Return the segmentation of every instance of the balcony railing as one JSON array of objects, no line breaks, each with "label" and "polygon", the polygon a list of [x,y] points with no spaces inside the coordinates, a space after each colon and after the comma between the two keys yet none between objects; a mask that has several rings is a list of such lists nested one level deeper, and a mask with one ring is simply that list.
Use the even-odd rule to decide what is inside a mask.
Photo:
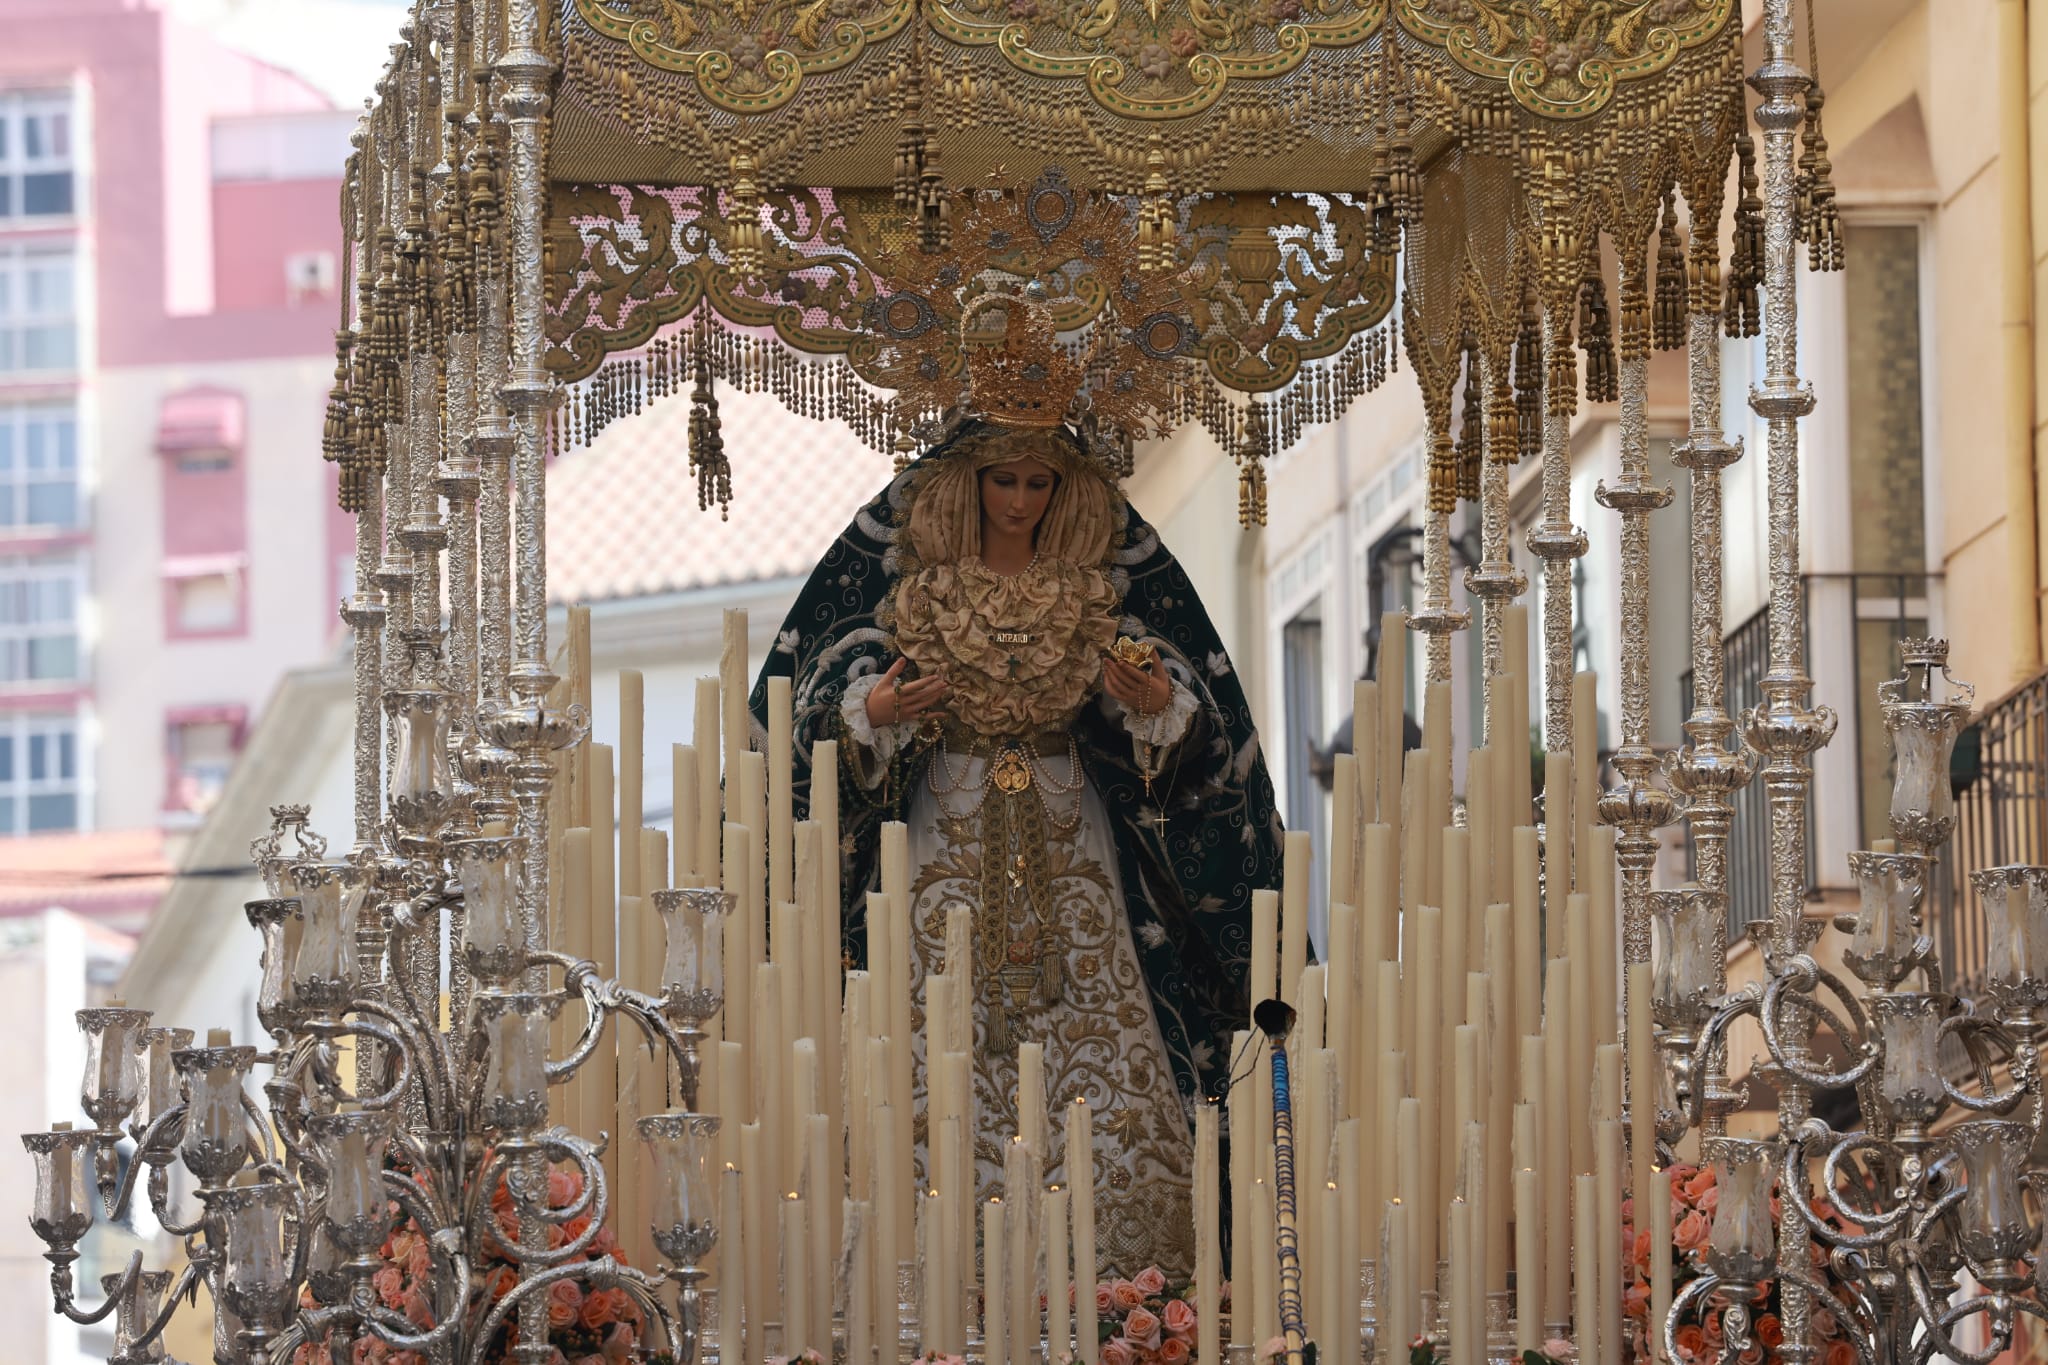
[{"label": "balcony railing", "polygon": [[1989,704],[1960,736],[1951,765],[1951,783],[1956,795],[1957,831],[1937,866],[1929,898],[1929,922],[1951,989],[1967,991],[1979,986],[1987,952],[1982,908],[1968,874],[1979,869],[2011,863],[2039,863],[2048,859],[2048,673],[2043,673]]},{"label": "balcony railing", "polygon": [[[1897,673],[1897,640],[1929,632],[1930,590],[1939,577],[1920,574],[1813,574],[1802,579],[1806,626],[1805,655],[1814,676],[1827,679],[1826,694],[1815,698],[1837,706],[1846,718],[1834,744],[1852,746],[1853,790],[1823,794],[1823,799],[1854,801],[1859,847],[1886,835],[1891,755],[1875,704],[1876,683]],[[1740,937],[1747,923],[1769,917],[1769,799],[1761,781],[1753,781],[1737,794],[1729,850],[1729,939]],[[1736,719],[1764,700],[1760,684],[1769,668],[1768,611],[1764,608],[1727,633],[1722,644],[1727,708]],[[1813,788],[1809,787],[1805,856],[1809,894],[1820,883]],[[1680,716],[1691,714],[1692,672],[1680,676]],[[1688,873],[1693,870],[1693,850],[1687,841]]]}]

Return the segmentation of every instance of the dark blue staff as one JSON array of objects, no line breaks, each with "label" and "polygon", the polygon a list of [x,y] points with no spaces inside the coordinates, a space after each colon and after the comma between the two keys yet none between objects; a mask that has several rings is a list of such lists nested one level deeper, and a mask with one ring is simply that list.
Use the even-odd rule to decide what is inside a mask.
[{"label": "dark blue staff", "polygon": [[1254,1022],[1266,1036],[1271,1047],[1274,1107],[1276,1239],[1279,1264],[1279,1312],[1288,1365],[1315,1365],[1315,1347],[1305,1341],[1301,1289],[1289,1072],[1285,1043],[1297,1012],[1279,999],[1268,999],[1254,1008]]}]

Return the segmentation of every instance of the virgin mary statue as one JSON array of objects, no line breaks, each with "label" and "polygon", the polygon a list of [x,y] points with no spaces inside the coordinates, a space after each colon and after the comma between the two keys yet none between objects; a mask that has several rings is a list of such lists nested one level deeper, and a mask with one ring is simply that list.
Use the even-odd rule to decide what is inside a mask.
[{"label": "virgin mary statue", "polygon": [[[1040,1043],[1052,1112],[1081,1095],[1096,1114],[1094,1167],[1100,1270],[1128,1275],[1155,1263],[1172,1276],[1191,1271],[1192,1106],[1227,1088],[1230,1034],[1247,1020],[1252,889],[1277,885],[1280,828],[1249,708],[1226,653],[1183,569],[1067,428],[1012,429],[971,421],[908,467],[863,509],[820,562],[788,617],[752,697],[758,722],[765,712],[765,677],[791,675],[800,766],[821,737],[839,740],[839,773],[797,772],[797,804],[807,808],[811,781],[840,783],[846,961],[864,964],[866,892],[877,888],[881,822],[908,823],[912,874],[912,1001],[921,1015],[926,973],[945,969],[946,922],[956,904],[971,911],[976,1195],[1000,1195],[1006,1142],[1017,1130],[1018,1044]],[[1060,1122],[1052,1121],[1043,1180],[1068,1184]],[[916,1111],[925,1111],[923,1030],[914,1031]]]}]

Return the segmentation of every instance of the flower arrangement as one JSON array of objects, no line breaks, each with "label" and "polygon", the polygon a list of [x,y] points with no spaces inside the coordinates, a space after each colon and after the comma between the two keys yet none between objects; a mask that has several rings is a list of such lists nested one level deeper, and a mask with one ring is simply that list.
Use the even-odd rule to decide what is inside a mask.
[{"label": "flower arrangement", "polygon": [[[590,1289],[568,1280],[548,1286],[548,1339],[566,1365],[626,1365],[638,1343],[643,1325],[642,1310],[623,1289]],[[418,1332],[434,1326],[431,1292],[432,1258],[425,1233],[393,1203],[394,1229],[378,1252],[383,1263],[371,1280],[380,1305],[403,1314]],[[477,1323],[519,1283],[516,1265],[486,1238],[467,1310]],[[422,1353],[394,1349],[380,1339],[358,1339],[351,1360],[336,1360],[325,1342],[300,1345],[291,1365],[428,1365]],[[501,1178],[491,1193],[492,1216],[504,1241],[517,1244],[520,1223],[509,1189]],[[550,1209],[568,1208],[582,1195],[582,1179],[575,1169],[556,1168],[549,1172],[548,1201]],[[548,1247],[558,1248],[590,1231],[588,1214],[547,1225]],[[509,1321],[481,1356],[485,1365],[506,1365],[517,1334],[516,1321]],[[610,1227],[599,1227],[584,1250],[586,1260],[609,1256],[624,1263]],[[316,1305],[309,1288],[301,1293],[305,1306]]]},{"label": "flower arrangement", "polygon": [[[1670,1187],[1673,1236],[1671,1248],[1674,1295],[1705,1272],[1704,1256],[1718,1195],[1712,1166],[1673,1165],[1664,1172]],[[1648,1228],[1636,1228],[1632,1198],[1622,1203],[1623,1239],[1629,1262],[1625,1272],[1623,1311],[1632,1328],[1630,1365],[1647,1365],[1651,1357],[1645,1330],[1648,1324],[1652,1257],[1655,1253]],[[1819,1350],[1814,1365],[1855,1365],[1856,1351],[1845,1335],[1843,1317],[1853,1299],[1817,1243],[1809,1248],[1813,1277],[1829,1289],[1839,1304],[1817,1303],[1811,1316]],[[1680,1317],[1673,1333],[1682,1365],[1706,1365],[1719,1359],[1724,1343],[1719,1308],[1707,1307]],[[1779,1316],[1777,1281],[1772,1280],[1752,1302],[1752,1347],[1742,1355],[1741,1365],[1780,1365],[1783,1329]],[[1813,1205],[1817,1217],[1833,1228],[1855,1231],[1818,1198]],[[1771,1208],[1774,1221],[1782,1211],[1779,1196],[1772,1196]]]},{"label": "flower arrangement", "polygon": [[[1560,1338],[1552,1338],[1546,1341],[1543,1350],[1524,1350],[1521,1354],[1521,1365],[1565,1365],[1575,1357],[1575,1349],[1571,1343]],[[1448,1365],[1448,1351],[1439,1349],[1444,1345],[1433,1334],[1424,1334],[1414,1339],[1409,1345],[1409,1365]]]},{"label": "flower arrangement", "polygon": [[1096,1307],[1102,1365],[1188,1365],[1194,1354],[1197,1316],[1190,1289],[1170,1293],[1164,1273],[1156,1265],[1146,1267],[1131,1278],[1099,1282],[1096,1287]]}]

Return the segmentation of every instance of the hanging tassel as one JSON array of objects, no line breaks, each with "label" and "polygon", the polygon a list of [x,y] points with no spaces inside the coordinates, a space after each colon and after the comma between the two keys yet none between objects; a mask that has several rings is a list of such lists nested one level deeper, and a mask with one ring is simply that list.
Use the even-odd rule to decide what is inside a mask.
[{"label": "hanging tassel", "polygon": [[1844,248],[1827,141],[1822,127],[1822,111],[1826,98],[1817,80],[1808,87],[1802,151],[1799,163],[1798,223],[1800,235],[1809,248],[1809,268],[1817,272],[1841,271],[1844,261]]},{"label": "hanging tassel", "polygon": [[723,443],[718,403],[708,364],[700,360],[697,369],[689,427],[690,465],[698,481],[700,510],[707,510],[715,498],[721,509],[721,520],[728,520],[731,497],[730,465]]},{"label": "hanging tassel", "polygon": [[1056,1006],[1063,1003],[1065,978],[1064,965],[1064,953],[1041,942],[1039,961],[1041,989],[1046,1005]]},{"label": "hanging tassel", "polygon": [[[1581,343],[1586,359],[1585,392],[1589,402],[1613,402],[1618,400],[1618,377],[1611,316],[1597,250],[1588,253],[1580,291],[1580,323]],[[1541,445],[1539,418],[1537,448]]]},{"label": "hanging tassel", "polygon": [[1740,191],[1735,213],[1733,237],[1726,274],[1723,309],[1724,333],[1730,337],[1752,337],[1760,330],[1760,289],[1762,281],[1764,234],[1754,142],[1746,128],[1736,136]]},{"label": "hanging tassel", "polygon": [[998,984],[995,997],[986,1013],[988,1047],[992,1053],[1006,1056],[1015,1052],[1015,1041],[1011,1027],[1009,1006],[1003,995],[1003,988]]},{"label": "hanging tassel", "polygon": [[1525,288],[1521,321],[1515,346],[1513,379],[1518,423],[1518,455],[1524,459],[1534,458],[1541,452],[1543,411],[1542,398],[1543,367],[1540,305],[1532,283]]},{"label": "hanging tassel", "polygon": [[1674,192],[1667,190],[1664,197],[1662,219],[1659,227],[1654,299],[1652,315],[1652,344],[1657,351],[1683,348],[1686,340],[1686,271],[1683,247],[1679,235]]},{"label": "hanging tassel", "polygon": [[1485,416],[1477,345],[1468,332],[1463,342],[1463,399],[1455,448],[1457,497],[1475,501],[1479,491],[1479,468],[1482,458],[1482,438]]},{"label": "hanging tassel", "polygon": [[[1449,433],[1446,429],[1433,438],[1429,462],[1428,499],[1430,511],[1448,514],[1455,511],[1457,498],[1457,454]],[[1447,413],[1444,420],[1448,426]]]}]

